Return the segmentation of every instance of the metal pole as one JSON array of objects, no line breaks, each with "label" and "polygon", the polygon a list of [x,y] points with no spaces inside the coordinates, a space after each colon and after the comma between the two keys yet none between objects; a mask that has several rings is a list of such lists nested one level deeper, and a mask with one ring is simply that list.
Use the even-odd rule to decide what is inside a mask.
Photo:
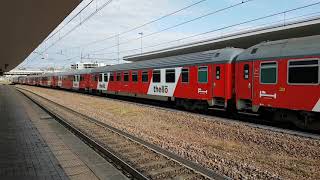
[{"label": "metal pole", "polygon": [[120,64],[120,35],[118,32],[117,41],[117,54],[118,58],[117,56],[118,61],[118,64]]},{"label": "metal pole", "polygon": [[140,32],[139,35],[141,35],[141,55],[143,52],[143,48],[142,44],[143,36],[143,32]]}]

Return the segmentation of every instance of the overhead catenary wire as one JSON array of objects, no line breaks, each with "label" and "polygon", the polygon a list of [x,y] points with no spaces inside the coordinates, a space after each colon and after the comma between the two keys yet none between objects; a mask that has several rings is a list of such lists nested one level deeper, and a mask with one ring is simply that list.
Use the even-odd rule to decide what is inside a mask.
[{"label": "overhead catenary wire", "polygon": [[[76,29],[86,22],[87,21],[97,13],[113,1],[114,0],[108,0],[107,2],[102,5],[92,13],[83,20],[76,25],[70,30],[62,36],[57,40],[47,47],[40,53],[38,54],[40,55],[36,57],[29,61],[30,62],[42,55],[49,49],[55,45],[60,41],[71,33]],[[90,5],[86,6],[87,7]],[[79,14],[81,14],[80,12]]]},{"label": "overhead catenary wire", "polygon": [[[82,48],[80,47],[85,46],[93,44],[107,40],[133,31],[145,26],[146,26],[161,20],[173,15],[190,8],[195,6],[208,0],[201,0],[187,6],[170,13],[169,13],[158,18],[145,23],[141,25],[135,27],[131,29],[125,31],[121,33],[108,37],[101,40],[97,40],[86,44],[84,45],[73,47],[72,48]],[[58,42],[68,35],[78,27],[84,23],[82,22],[84,22],[91,17],[96,13],[102,9],[112,1],[109,0],[103,5],[99,8],[96,8],[96,11],[94,12],[90,15],[85,20],[81,22],[61,37],[58,40],[47,47],[45,47],[45,50],[41,53],[44,53]],[[61,28],[53,34],[47,38],[44,42],[49,39],[51,38],[59,32],[68,24],[79,15],[80,15],[82,11],[88,7],[94,0],[92,0],[74,16]],[[72,49],[70,48],[68,48],[66,49]]]},{"label": "overhead catenary wire", "polygon": [[[282,14],[285,14],[289,12],[304,8],[312,6],[319,4],[320,4],[320,2],[315,2],[317,3],[314,3],[304,6],[292,9],[277,13],[262,17],[239,23],[228,26],[224,26],[226,27],[216,29],[202,33],[186,37],[174,40],[169,41],[167,42],[161,43],[154,45],[146,47],[144,48],[149,48],[159,46],[164,44],[168,44],[173,42],[180,41],[186,39],[203,35],[208,34],[213,32],[218,31],[229,28],[241,25],[252,22],[257,21],[259,20],[268,18],[274,16]],[[135,50],[140,50],[140,48],[138,48]],[[104,54],[108,54],[106,53],[101,53]],[[96,55],[100,55],[98,54],[93,54]],[[130,50],[126,50],[124,51],[128,51]],[[138,38],[136,39],[141,39],[139,38]],[[123,51],[122,51],[120,52],[125,52]]]},{"label": "overhead catenary wire", "polygon": [[[234,8],[239,6],[256,0],[246,0],[229,6],[228,6],[205,14],[197,17],[190,20],[185,21],[181,23],[168,27],[152,33],[144,35],[141,37],[143,38],[155,35],[168,30],[184,25],[201,19],[208,16],[221,12]],[[115,47],[119,45],[127,44],[134,41],[139,40],[142,38],[140,37],[138,38],[136,38],[130,39],[126,41],[119,44],[115,45],[100,49],[92,51],[89,52],[98,52],[109,49]]]},{"label": "overhead catenary wire", "polygon": [[187,6],[169,13],[164,15],[160,17],[142,24],[125,31],[107,37],[97,40],[87,43],[77,46],[66,48],[64,50],[72,49],[89,46],[93,44],[95,44],[111,39],[116,38],[120,36],[136,30],[141,28],[159,21],[168,17],[176,14],[183,11],[200,4],[208,0],[201,0]]},{"label": "overhead catenary wire", "polygon": [[60,41],[65,37],[67,36],[76,29],[91,18],[93,16],[109,4],[114,0],[109,0],[101,6],[95,11],[88,16],[82,21],[80,22],[74,27],[62,36],[56,41],[46,48],[43,52],[43,53],[45,52],[53,46]]},{"label": "overhead catenary wire", "polygon": [[[286,21],[297,19],[303,17],[309,17],[308,20],[310,17],[314,17],[312,20],[315,18],[320,19],[320,17],[318,16],[314,16],[316,14],[320,14],[320,12],[313,12],[315,13],[311,13],[304,15],[299,16],[286,19]],[[169,41],[162,43],[157,44],[145,47],[145,48],[149,49],[148,48],[156,47],[162,45],[169,44],[178,41],[182,40],[181,39],[177,39],[175,40]],[[100,60],[98,59],[109,61],[117,61],[117,59],[116,58],[112,59],[106,58],[96,57],[93,55],[102,55],[102,54],[91,54],[91,59],[95,59]],[[276,20],[278,21],[274,21],[271,23],[265,23],[258,26],[264,26],[273,24],[281,22],[283,22],[283,20]],[[131,49],[120,51],[120,53],[122,53],[134,51],[138,51],[141,49],[139,48],[133,48],[135,49]],[[65,60],[65,63],[61,64],[64,66],[69,63],[70,60],[80,57],[79,55],[78,55],[71,58]],[[114,54],[119,52],[109,52],[107,53],[103,53],[104,56],[106,54]],[[257,27],[254,28],[252,27],[248,28],[244,28],[240,30],[244,30],[251,29],[256,29]],[[186,37],[183,39],[191,38],[190,36]],[[312,16],[310,15],[314,15]],[[200,34],[202,34],[201,32]],[[84,59],[86,59],[85,57]],[[290,22],[289,23],[290,25]],[[73,64],[73,61],[72,62]]]},{"label": "overhead catenary wire", "polygon": [[71,18],[60,28],[55,32],[44,40],[43,42],[45,42],[52,38],[54,36],[58,33],[63,29],[78,16],[87,8],[88,8],[90,4],[91,4],[96,0],[92,0],[88,3],[78,12]]},{"label": "overhead catenary wire", "polygon": [[[304,6],[299,7],[284,11],[276,13],[261,17],[246,21],[240,22],[242,23],[237,23],[232,25],[226,26],[208,31],[185,37],[177,39],[164,42],[149,46],[143,47],[145,48],[149,48],[156,47],[161,45],[170,44],[174,42],[182,41],[183,40],[192,38],[203,35],[218,31],[222,30],[227,29],[241,25],[247,24],[253,22],[275,16],[294,11],[313,6],[320,4],[320,2],[316,2],[318,3],[315,3]],[[120,51],[121,53],[125,52],[136,51],[141,49],[139,48],[136,48],[132,49]],[[115,52],[105,52],[107,53],[92,54],[90,55],[101,55],[117,53]],[[299,18],[297,17],[305,17],[306,15],[302,15],[304,16],[300,16],[293,18],[291,18],[287,19],[287,20]],[[313,13],[307,14],[310,15],[319,14],[319,12],[315,12],[317,13]],[[281,22],[284,20],[279,20],[275,22]],[[266,24],[263,25],[269,25],[270,23]]]}]

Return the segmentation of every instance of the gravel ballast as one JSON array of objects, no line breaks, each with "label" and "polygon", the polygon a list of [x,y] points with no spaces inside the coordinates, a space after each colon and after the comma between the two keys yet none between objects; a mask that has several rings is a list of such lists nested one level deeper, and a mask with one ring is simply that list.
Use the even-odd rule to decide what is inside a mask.
[{"label": "gravel ballast", "polygon": [[320,141],[316,140],[267,130],[251,127],[242,122],[230,121],[226,121],[222,118],[218,117],[206,117],[185,112],[177,112],[138,105],[100,97],[95,97],[58,90],[19,85],[18,87],[26,89],[58,103],[94,118],[149,142],[157,145],[190,160],[197,162],[204,166],[235,179],[316,179],[320,177]]}]

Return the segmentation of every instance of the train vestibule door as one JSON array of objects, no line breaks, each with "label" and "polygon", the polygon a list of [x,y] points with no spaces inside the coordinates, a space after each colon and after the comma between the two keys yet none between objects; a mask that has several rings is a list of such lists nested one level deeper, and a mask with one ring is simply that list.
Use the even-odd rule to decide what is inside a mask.
[{"label": "train vestibule door", "polygon": [[213,97],[219,97],[224,98],[225,96],[225,65],[223,64],[215,64],[213,67]]},{"label": "train vestibule door", "polygon": [[251,109],[252,105],[252,99],[253,83],[252,78],[253,80],[253,62],[251,61],[245,61],[247,62],[242,62],[237,64],[236,67],[236,79],[237,107],[240,110],[247,109]]}]

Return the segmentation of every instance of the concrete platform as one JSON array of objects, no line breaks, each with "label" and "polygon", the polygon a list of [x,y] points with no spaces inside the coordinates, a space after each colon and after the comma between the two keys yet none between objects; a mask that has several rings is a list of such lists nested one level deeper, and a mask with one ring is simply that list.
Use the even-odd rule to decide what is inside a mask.
[{"label": "concrete platform", "polygon": [[128,179],[124,175],[111,164],[106,161],[99,155],[79,139],[58,123],[36,105],[16,90],[14,86],[4,85],[0,85],[0,179],[60,179]]}]

